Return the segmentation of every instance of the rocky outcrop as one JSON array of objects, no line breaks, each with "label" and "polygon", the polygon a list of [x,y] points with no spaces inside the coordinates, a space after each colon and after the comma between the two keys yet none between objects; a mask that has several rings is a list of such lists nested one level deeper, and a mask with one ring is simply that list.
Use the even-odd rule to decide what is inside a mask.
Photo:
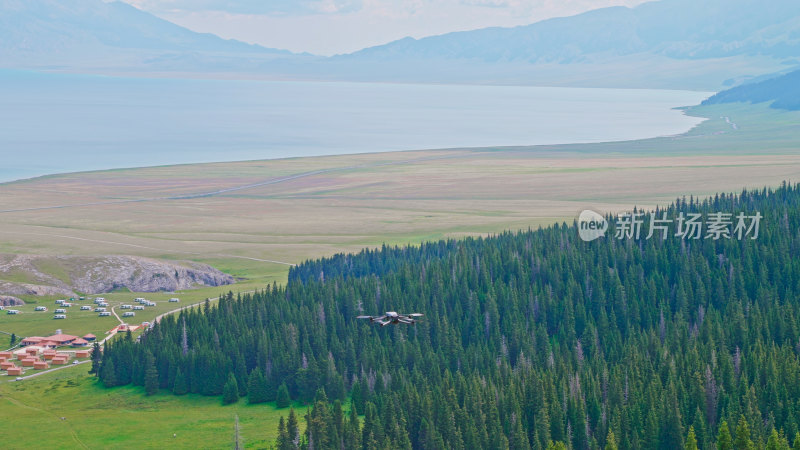
[{"label": "rocky outcrop", "polygon": [[230,284],[234,281],[233,277],[205,264],[168,262],[144,258],[124,256],[108,256],[90,264],[82,274],[73,278],[72,282],[74,289],[80,292],[103,293],[122,288],[126,288],[134,292],[146,292],[171,291],[187,289],[197,286],[217,286]]},{"label": "rocky outcrop", "polygon": [[[24,295],[47,296],[51,295],[66,296],[74,296],[75,294],[69,286],[56,286],[36,284],[23,283],[0,281],[0,294],[4,294],[12,296]],[[2,273],[0,273],[0,277],[2,277]]]},{"label": "rocky outcrop", "polygon": [[234,283],[233,277],[205,264],[182,261],[167,261],[141,257],[116,255],[95,257],[75,256],[0,255],[0,294],[15,295],[53,295],[74,296],[76,292],[91,294],[105,293],[124,288],[134,292],[149,292],[182,290],[200,286],[219,286]]},{"label": "rocky outcrop", "polygon": [[6,307],[13,306],[19,306],[24,305],[24,302],[20,299],[12,296],[0,295],[0,306]]}]

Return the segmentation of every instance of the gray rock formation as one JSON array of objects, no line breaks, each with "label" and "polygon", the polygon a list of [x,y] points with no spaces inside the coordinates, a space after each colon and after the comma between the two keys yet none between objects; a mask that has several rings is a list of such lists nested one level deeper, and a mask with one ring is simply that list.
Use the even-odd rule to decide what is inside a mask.
[{"label": "gray rock formation", "polygon": [[73,288],[79,292],[96,293],[109,292],[123,287],[135,292],[145,292],[172,291],[191,288],[197,286],[217,286],[231,284],[234,280],[232,276],[223,273],[208,265],[196,263],[183,263],[160,261],[152,259],[126,256],[107,256],[84,265],[84,271],[72,279]]},{"label": "gray rock formation", "polygon": [[0,295],[0,306],[6,307],[11,306],[19,306],[24,305],[24,302],[20,299],[12,296]]},{"label": "gray rock formation", "polygon": [[205,264],[182,261],[165,261],[142,257],[117,255],[96,257],[84,256],[0,255],[0,294],[15,295],[53,295],[74,296],[76,292],[91,294],[98,294],[126,288],[134,292],[174,291],[200,286],[219,286],[234,283],[233,277]]}]

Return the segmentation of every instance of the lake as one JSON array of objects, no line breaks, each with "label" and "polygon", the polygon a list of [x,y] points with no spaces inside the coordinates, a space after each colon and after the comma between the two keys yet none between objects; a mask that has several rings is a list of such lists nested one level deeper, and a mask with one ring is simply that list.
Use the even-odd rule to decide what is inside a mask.
[{"label": "lake", "polygon": [[0,71],[0,182],[48,174],[89,170],[159,165],[442,148],[600,142],[638,139],[685,132],[702,120],[687,116],[672,108],[697,104],[710,93],[683,91],[490,86],[390,84],[376,83],[179,80],[44,74],[20,71]]}]

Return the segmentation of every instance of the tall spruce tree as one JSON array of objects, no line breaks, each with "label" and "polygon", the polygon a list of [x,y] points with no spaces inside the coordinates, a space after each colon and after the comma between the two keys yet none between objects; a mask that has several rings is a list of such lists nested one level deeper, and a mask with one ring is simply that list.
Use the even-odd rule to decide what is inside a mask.
[{"label": "tall spruce tree", "polygon": [[239,398],[239,391],[236,379],[233,373],[229,373],[228,378],[224,386],[223,391],[222,401],[224,405],[230,404],[238,402]]}]

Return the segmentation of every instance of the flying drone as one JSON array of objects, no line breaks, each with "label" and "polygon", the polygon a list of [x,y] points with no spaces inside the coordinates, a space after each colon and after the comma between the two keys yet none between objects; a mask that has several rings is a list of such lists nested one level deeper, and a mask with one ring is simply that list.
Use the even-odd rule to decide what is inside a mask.
[{"label": "flying drone", "polygon": [[404,314],[399,314],[393,311],[390,311],[381,316],[372,316],[366,315],[358,316],[357,319],[369,319],[371,323],[376,323],[383,327],[390,324],[394,325],[401,324],[415,325],[417,322],[417,318],[425,315],[420,313]]}]

